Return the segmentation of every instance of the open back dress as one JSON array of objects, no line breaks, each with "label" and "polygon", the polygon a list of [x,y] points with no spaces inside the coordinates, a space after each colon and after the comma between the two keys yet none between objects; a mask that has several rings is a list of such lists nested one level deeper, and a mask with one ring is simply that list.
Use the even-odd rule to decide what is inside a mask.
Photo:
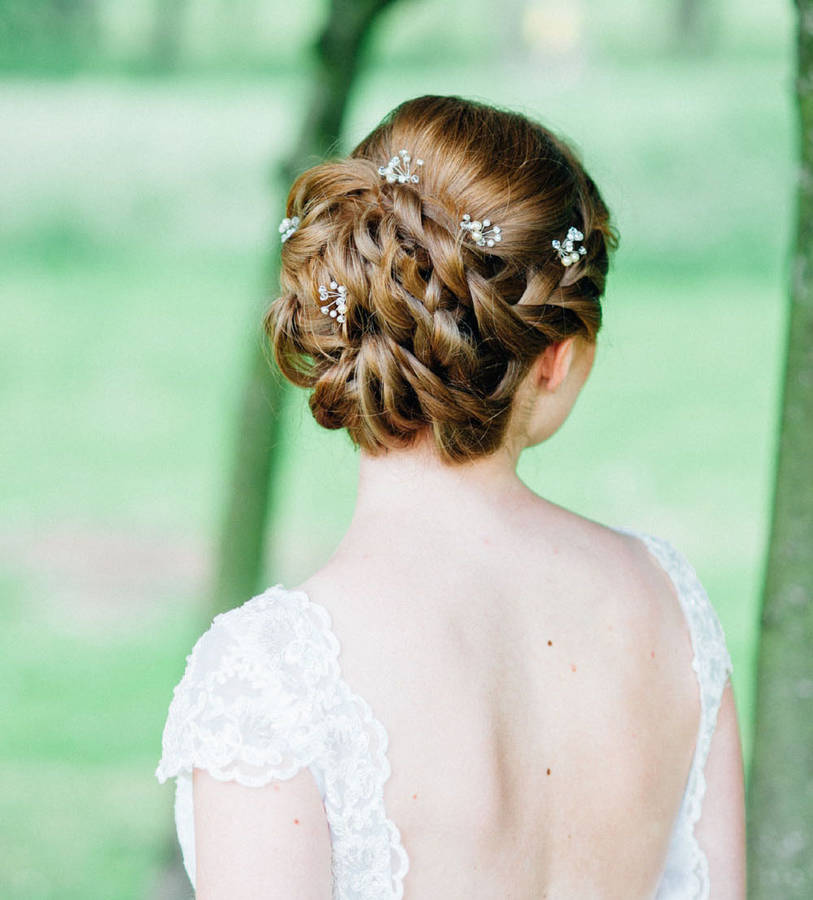
[{"label": "open back dress", "polygon": [[[398,828],[384,809],[384,786],[390,774],[387,731],[366,702],[342,677],[339,646],[328,611],[305,594],[276,584],[236,608],[217,616],[187,658],[186,671],[174,691],[163,735],[163,754],[155,774],[161,783],[176,778],[175,821],[185,867],[193,887],[195,883],[195,853],[192,776],[194,767],[207,770],[214,778],[260,787],[274,779],[287,780],[306,767],[312,774],[322,798],[331,837],[333,900],[393,900],[408,892],[409,857]],[[700,687],[701,720],[682,802],[672,827],[667,857],[655,895],[656,900],[707,900],[710,892],[708,862],[694,835],[705,795],[704,771],[724,687],[732,669],[722,626],[693,568],[669,542],[627,529],[616,529],[641,539],[673,582],[691,634],[694,672]]]}]

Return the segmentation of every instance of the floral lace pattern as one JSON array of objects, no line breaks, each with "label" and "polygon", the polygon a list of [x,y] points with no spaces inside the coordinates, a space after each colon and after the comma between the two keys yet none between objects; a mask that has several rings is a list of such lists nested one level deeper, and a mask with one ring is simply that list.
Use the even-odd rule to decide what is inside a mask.
[{"label": "floral lace pattern", "polygon": [[194,887],[195,876],[192,768],[205,768],[216,778],[255,787],[292,777],[304,767],[311,770],[322,797],[331,834],[333,895],[336,900],[401,898],[408,862],[397,827],[384,815],[383,787],[390,774],[387,733],[364,700],[353,693],[341,676],[338,659],[341,651],[326,608],[311,602],[303,592],[288,591],[279,583],[235,609],[215,617],[209,630],[200,637],[188,658],[184,676],[175,689],[163,735],[163,754],[155,774],[161,783],[176,776],[175,819],[185,867]]},{"label": "floral lace pattern", "polygon": [[704,769],[715,727],[723,691],[732,667],[721,623],[694,569],[681,553],[666,540],[642,534],[626,527],[615,529],[640,539],[669,576],[675,587],[688,624],[694,653],[692,665],[699,681],[701,708],[701,720],[694,754],[681,807],[673,829],[665,867],[654,900],[708,900],[710,892],[708,861],[694,834],[694,827],[699,819],[706,788]]},{"label": "floral lace pattern", "polygon": [[[288,779],[304,768],[310,769],[321,794],[331,834],[333,900],[400,900],[409,863],[397,826],[386,816],[382,789],[390,774],[387,732],[364,699],[354,693],[342,677],[339,664],[340,645],[332,630],[329,612],[304,594],[276,584],[239,607],[217,616],[189,654],[184,676],[175,688],[163,736],[163,754],[155,774],[161,783],[176,777],[175,820],[185,867],[194,888],[195,876],[192,768],[203,768],[220,780],[234,780],[246,786],[261,786],[275,779]],[[615,529],[640,539],[673,581],[689,627],[701,697],[701,725],[681,807],[673,828],[667,859],[654,900],[708,900],[710,887],[707,860],[694,835],[706,788],[704,769],[724,687],[732,667],[721,624],[693,568],[669,542],[624,528]]]}]

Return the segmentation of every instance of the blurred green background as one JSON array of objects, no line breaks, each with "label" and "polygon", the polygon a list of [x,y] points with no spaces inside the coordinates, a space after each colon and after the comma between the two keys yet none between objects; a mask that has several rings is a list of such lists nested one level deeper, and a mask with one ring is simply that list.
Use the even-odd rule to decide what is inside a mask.
[{"label": "blurred green background", "polygon": [[[272,164],[291,148],[308,95],[312,41],[324,18],[326,3],[245,0],[0,0],[0,459],[0,681],[0,897],[135,898],[155,896],[157,873],[173,847],[172,788],[153,779],[167,707],[192,644],[208,621],[208,586],[243,377],[270,289],[264,278],[284,203],[272,190]],[[595,372],[569,423],[551,441],[524,454],[519,471],[537,492],[594,519],[660,534],[676,542],[698,569],[727,631],[747,760],[750,754],[755,636],[770,502],[783,337],[796,137],[792,103],[793,6],[729,0],[661,3],[404,0],[381,18],[350,108],[344,146],[361,138],[394,104],[421,93],[455,93],[524,110],[574,141],[614,213],[623,239],[609,283]],[[298,583],[328,556],[350,518],[358,461],[346,436],[317,429],[298,390],[286,407],[285,455],[268,547],[267,582]]]}]

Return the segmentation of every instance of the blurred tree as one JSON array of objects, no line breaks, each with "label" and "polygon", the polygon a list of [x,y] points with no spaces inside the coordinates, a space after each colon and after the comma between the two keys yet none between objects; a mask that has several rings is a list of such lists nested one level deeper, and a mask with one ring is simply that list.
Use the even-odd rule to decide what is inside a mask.
[{"label": "blurred tree", "polygon": [[801,139],[797,202],[797,232],[791,270],[791,296],[774,505],[764,593],[759,650],[755,737],[748,801],[749,895],[755,900],[780,897],[784,900],[809,900],[813,895],[813,466],[813,230],[813,0],[798,0],[798,72],[796,83]]},{"label": "blurred tree", "polygon": [[696,51],[708,49],[710,44],[709,13],[709,4],[700,0],[677,0],[675,26],[675,38],[678,45],[681,49]]},{"label": "blurred tree", "polygon": [[87,63],[88,58],[93,56],[98,32],[96,0],[0,0],[0,70],[72,71]]},{"label": "blurred tree", "polygon": [[184,29],[184,16],[187,0],[155,0],[151,46],[151,61],[156,71],[164,73],[173,71],[177,68],[180,61]]},{"label": "blurred tree", "polygon": [[[273,502],[273,477],[279,461],[280,441],[280,415],[287,384],[276,369],[271,367],[263,351],[263,342],[259,339],[254,346],[238,424],[231,482],[221,529],[212,594],[212,610],[216,612],[227,609],[251,596],[259,588],[268,511]],[[379,14],[397,0],[331,0],[327,21],[317,42],[312,92],[297,142],[290,157],[276,170],[282,193],[285,197],[298,171],[326,154],[338,141],[347,103],[372,26]],[[269,269],[269,283],[278,284],[279,248],[274,240]]]}]

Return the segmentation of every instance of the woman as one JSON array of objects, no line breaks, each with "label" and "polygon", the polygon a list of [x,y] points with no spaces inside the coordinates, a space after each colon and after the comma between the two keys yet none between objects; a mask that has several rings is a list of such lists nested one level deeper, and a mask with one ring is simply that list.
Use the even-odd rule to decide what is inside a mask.
[{"label": "woman", "polygon": [[283,294],[269,309],[265,324],[277,364],[291,382],[312,388],[310,409],[323,427],[346,430],[362,455],[353,522],[329,561],[298,587],[275,586],[216,619],[194,648],[171,705],[158,778],[177,777],[176,821],[187,868],[200,900],[264,898],[546,898],[550,900],[744,898],[744,813],[741,751],[724,633],[703,589],[685,558],[663,540],[603,526],[550,503],[527,488],[516,474],[518,456],[562,426],[591,370],[614,229],[597,188],[567,144],[525,117],[454,97],[427,97],[404,102],[346,158],[313,167],[294,183],[281,229]]}]

